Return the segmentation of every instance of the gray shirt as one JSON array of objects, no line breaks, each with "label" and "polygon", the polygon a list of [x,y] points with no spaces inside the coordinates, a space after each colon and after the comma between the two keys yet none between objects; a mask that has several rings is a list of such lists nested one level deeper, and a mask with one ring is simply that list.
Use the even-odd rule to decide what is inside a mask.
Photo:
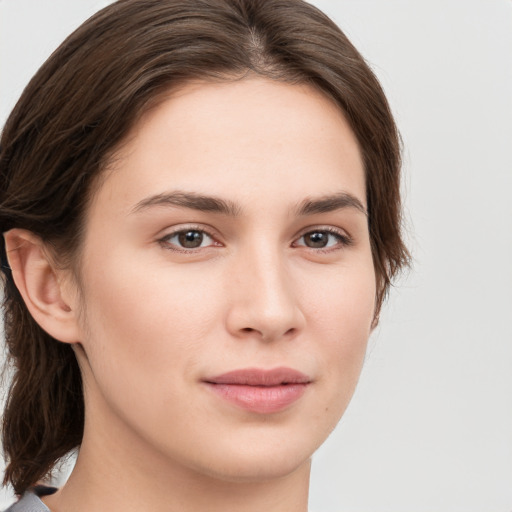
[{"label": "gray shirt", "polygon": [[52,494],[57,490],[56,488],[39,485],[27,490],[20,499],[20,500],[9,507],[5,512],[51,512],[41,500],[40,496]]}]

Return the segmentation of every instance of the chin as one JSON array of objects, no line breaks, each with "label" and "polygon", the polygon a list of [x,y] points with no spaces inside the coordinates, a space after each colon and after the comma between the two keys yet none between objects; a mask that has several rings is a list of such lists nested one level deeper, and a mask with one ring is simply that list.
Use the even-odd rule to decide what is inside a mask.
[{"label": "chin", "polygon": [[307,457],[289,457],[284,454],[269,457],[265,453],[256,458],[254,457],[247,458],[237,457],[236,460],[226,460],[222,466],[210,467],[209,476],[222,481],[241,483],[255,483],[284,478],[298,471],[302,468],[309,468],[311,460],[311,454]]},{"label": "chin", "polygon": [[304,436],[296,436],[290,435],[285,439],[276,436],[272,438],[261,435],[259,440],[228,442],[218,445],[214,453],[210,452],[208,459],[196,460],[196,470],[207,474],[216,479],[227,482],[254,483],[283,478],[303,468],[309,468],[312,454],[324,440],[322,439],[309,439]]}]

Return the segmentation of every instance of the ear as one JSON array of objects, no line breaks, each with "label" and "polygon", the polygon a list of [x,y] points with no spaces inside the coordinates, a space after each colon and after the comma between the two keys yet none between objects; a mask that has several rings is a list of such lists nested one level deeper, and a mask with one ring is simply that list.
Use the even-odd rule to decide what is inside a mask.
[{"label": "ear", "polygon": [[68,271],[58,270],[52,262],[49,252],[42,240],[29,231],[15,228],[4,233],[7,257],[14,281],[31,315],[41,328],[57,340],[68,343],[78,342],[80,338],[80,333],[76,308],[72,307],[71,301],[64,291],[69,290],[69,278],[65,275]]}]

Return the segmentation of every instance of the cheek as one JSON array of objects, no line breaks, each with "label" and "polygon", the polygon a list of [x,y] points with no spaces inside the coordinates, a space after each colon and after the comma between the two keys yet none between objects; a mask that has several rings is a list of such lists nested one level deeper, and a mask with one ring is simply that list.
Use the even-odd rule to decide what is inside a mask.
[{"label": "cheek", "polygon": [[310,316],[308,320],[312,333],[316,333],[317,345],[314,356],[321,359],[321,364],[326,370],[323,379],[332,391],[331,400],[340,402],[343,407],[348,403],[357,383],[365,356],[368,339],[370,335],[374,316],[376,285],[373,264],[369,263],[344,269],[324,281],[324,286],[317,288],[310,293]]},{"label": "cheek", "polygon": [[86,307],[86,316],[84,320],[88,333],[84,346],[94,369],[106,374],[114,365],[116,371],[130,372],[133,377],[138,376],[139,380],[159,377],[167,381],[177,372],[170,372],[173,366],[179,367],[192,359],[192,354],[198,351],[218,318],[218,289],[212,277],[208,278],[200,272],[192,280],[189,272],[173,272],[171,267],[148,269],[148,265],[137,265],[134,256],[128,261],[123,261],[121,255],[113,253],[108,262],[104,260],[100,271],[90,276],[84,291]]},{"label": "cheek", "polygon": [[374,268],[370,257],[364,257],[350,264],[342,265],[331,269],[329,273],[325,273],[310,281],[308,286],[302,289],[303,302],[307,304],[305,308],[309,316],[309,322],[324,330],[329,332],[329,339],[344,340],[348,343],[358,340],[362,337],[368,337],[370,333],[375,310],[376,284]]},{"label": "cheek", "polygon": [[89,397],[87,404],[94,417],[121,418],[123,424],[129,424],[142,433],[153,432],[156,439],[166,439],[177,409],[186,417],[196,417],[197,405],[192,398],[184,400],[196,374],[198,365],[203,364],[209,346],[208,341],[219,317],[217,291],[212,282],[200,276],[192,280],[182,272],[174,273],[169,270],[139,271],[137,265],[124,264],[117,258],[117,264],[104,265],[103,270],[91,280],[85,290],[88,335],[83,345],[88,358],[85,379]]}]

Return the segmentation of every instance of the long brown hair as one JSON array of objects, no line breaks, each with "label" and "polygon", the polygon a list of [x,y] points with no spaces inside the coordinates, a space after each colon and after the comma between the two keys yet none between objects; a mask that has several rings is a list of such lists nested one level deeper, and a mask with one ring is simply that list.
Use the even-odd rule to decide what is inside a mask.
[{"label": "long brown hair", "polygon": [[[111,155],[140,116],[163,92],[193,79],[237,79],[251,73],[290,83],[308,83],[338,103],[357,137],[364,157],[371,243],[378,286],[376,301],[378,312],[394,275],[408,262],[408,254],[401,237],[400,174],[400,141],[386,98],[372,71],[342,32],[327,16],[302,0],[122,0],[104,8],[69,36],[33,77],[7,121],[2,134],[0,160],[0,233],[16,227],[32,231],[54,249],[61,265],[72,265],[79,253],[84,218],[95,181]],[[71,346],[57,341],[42,330],[31,317],[15,285],[7,263],[4,240],[1,236],[0,250],[5,291],[4,304],[5,337],[14,374],[3,420],[3,447],[8,463],[3,483],[11,483],[18,495],[49,473],[59,458],[80,445],[83,433],[84,405],[80,372]]]}]

